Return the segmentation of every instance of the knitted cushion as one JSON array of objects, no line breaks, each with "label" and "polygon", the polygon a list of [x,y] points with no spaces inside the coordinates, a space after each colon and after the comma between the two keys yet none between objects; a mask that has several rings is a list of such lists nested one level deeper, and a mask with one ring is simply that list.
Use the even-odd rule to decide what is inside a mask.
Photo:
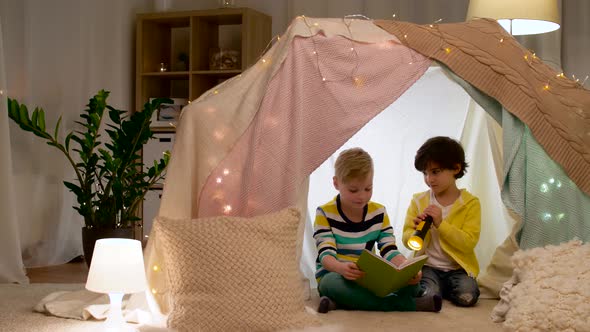
[{"label": "knitted cushion", "polygon": [[590,331],[590,276],[590,244],[583,244],[579,241],[574,240],[557,246],[549,246],[522,251],[515,253],[512,260],[515,268],[514,273],[517,283],[508,294],[509,308],[504,326],[511,331]]},{"label": "knitted cushion", "polygon": [[279,212],[250,218],[229,217],[225,216],[188,220],[175,220],[159,217],[154,224],[166,262],[172,308],[168,321],[169,327],[181,331],[272,331],[290,328],[300,328],[315,323],[315,318],[305,312],[303,293],[296,257],[296,238],[300,215],[298,210],[290,208]]}]

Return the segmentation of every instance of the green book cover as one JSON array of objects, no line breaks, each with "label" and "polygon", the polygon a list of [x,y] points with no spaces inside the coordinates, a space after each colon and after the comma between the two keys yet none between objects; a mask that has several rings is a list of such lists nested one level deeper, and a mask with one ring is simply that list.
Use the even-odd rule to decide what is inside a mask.
[{"label": "green book cover", "polygon": [[424,255],[416,257],[410,258],[399,267],[370,251],[365,248],[361,254],[356,264],[365,273],[364,276],[356,280],[357,283],[371,291],[379,297],[383,297],[407,285],[408,281],[415,277],[427,260],[428,256]]}]

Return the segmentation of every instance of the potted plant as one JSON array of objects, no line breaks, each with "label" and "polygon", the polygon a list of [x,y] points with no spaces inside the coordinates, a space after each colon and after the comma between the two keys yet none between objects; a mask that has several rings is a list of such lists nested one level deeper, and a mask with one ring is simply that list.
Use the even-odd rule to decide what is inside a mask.
[{"label": "potted plant", "polygon": [[[48,145],[52,146],[63,153],[71,165],[76,175],[76,182],[64,181],[65,186],[75,194],[78,206],[73,206],[84,219],[84,226],[82,232],[84,256],[89,267],[96,239],[111,237],[134,238],[134,226],[139,222],[138,209],[149,189],[162,178],[169,161],[169,151],[145,171],[140,152],[143,145],[154,136],[150,128],[152,113],[158,109],[161,104],[173,102],[166,98],[157,98],[145,104],[142,112],[129,113],[115,108],[107,104],[108,91],[101,90],[91,98],[87,107],[80,116],[81,120],[76,122],[81,128],[70,131],[62,141],[59,136],[61,116],[58,120],[52,134],[46,131],[44,109],[36,108],[30,114],[26,106],[13,99],[8,98],[8,116],[23,129],[44,139]],[[110,121],[105,130],[109,139],[102,142],[101,127],[106,121],[106,112]]]}]

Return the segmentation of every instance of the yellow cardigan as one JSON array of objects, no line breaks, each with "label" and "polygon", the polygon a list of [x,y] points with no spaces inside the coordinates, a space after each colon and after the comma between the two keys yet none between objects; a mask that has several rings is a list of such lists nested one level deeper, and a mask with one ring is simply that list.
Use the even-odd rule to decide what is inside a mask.
[{"label": "yellow cardigan", "polygon": [[[471,194],[466,189],[461,189],[461,195],[453,204],[447,218],[445,218],[438,228],[440,235],[441,248],[451,257],[471,276],[475,278],[479,272],[479,265],[474,250],[479,239],[481,227],[481,212],[479,199]],[[414,231],[414,224],[413,219],[427,207],[430,203],[430,191],[415,194],[407,211],[406,216],[403,233],[403,243],[407,248],[407,242]],[[423,248],[415,254],[416,256],[423,255],[431,240],[430,231],[426,236]]]}]

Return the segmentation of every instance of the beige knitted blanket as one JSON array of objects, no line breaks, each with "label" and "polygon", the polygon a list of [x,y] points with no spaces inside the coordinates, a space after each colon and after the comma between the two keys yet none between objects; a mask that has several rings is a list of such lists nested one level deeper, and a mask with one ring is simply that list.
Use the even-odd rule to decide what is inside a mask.
[{"label": "beige knitted blanket", "polygon": [[537,140],[551,157],[563,167],[565,171],[581,190],[590,195],[590,177],[587,172],[590,168],[590,91],[551,68],[529,50],[525,49],[500,26],[492,19],[478,19],[465,23],[460,23],[433,25],[418,25],[406,22],[390,21],[374,21],[378,26],[397,37],[402,43],[424,55],[442,62],[458,75],[485,93],[499,101],[507,110],[516,116],[528,126]]}]

